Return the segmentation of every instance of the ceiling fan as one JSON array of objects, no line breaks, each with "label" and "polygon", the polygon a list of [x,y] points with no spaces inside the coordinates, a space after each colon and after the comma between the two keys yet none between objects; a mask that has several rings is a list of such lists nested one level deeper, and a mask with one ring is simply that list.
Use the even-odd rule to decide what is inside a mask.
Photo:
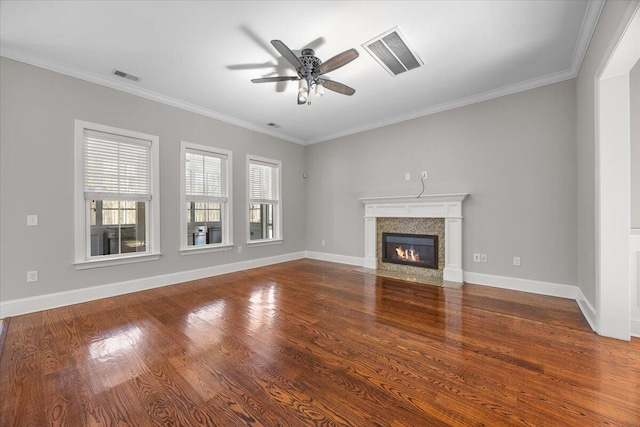
[{"label": "ceiling fan", "polygon": [[271,43],[276,49],[295,69],[298,75],[296,76],[280,76],[252,79],[252,83],[261,83],[291,81],[299,80],[299,85],[297,101],[299,105],[307,103],[311,105],[310,95],[311,89],[314,89],[316,96],[323,96],[324,92],[323,87],[338,93],[350,96],[355,93],[355,89],[341,83],[326,79],[321,77],[325,74],[341,67],[356,59],[359,55],[357,51],[353,48],[343,52],[331,58],[323,63],[320,59],[316,57],[313,49],[307,48],[302,50],[300,57],[296,56],[281,40],[272,40]]}]

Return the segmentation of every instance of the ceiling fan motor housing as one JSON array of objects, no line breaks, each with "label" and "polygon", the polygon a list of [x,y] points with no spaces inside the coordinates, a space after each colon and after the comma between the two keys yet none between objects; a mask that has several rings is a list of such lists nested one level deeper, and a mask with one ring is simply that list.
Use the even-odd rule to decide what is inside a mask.
[{"label": "ceiling fan motor housing", "polygon": [[[322,64],[321,60],[315,56],[314,50],[309,48],[303,49],[299,58],[304,67],[307,74],[312,73],[316,69]],[[305,77],[304,75],[300,77]]]}]

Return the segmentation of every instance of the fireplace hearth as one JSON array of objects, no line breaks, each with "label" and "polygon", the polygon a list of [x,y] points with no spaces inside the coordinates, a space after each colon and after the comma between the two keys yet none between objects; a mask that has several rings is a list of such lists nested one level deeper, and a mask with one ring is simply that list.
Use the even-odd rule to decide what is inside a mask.
[{"label": "fireplace hearth", "polygon": [[400,264],[433,269],[438,269],[438,235],[432,235],[411,234],[403,233],[388,233],[384,232],[382,235],[382,262]]}]

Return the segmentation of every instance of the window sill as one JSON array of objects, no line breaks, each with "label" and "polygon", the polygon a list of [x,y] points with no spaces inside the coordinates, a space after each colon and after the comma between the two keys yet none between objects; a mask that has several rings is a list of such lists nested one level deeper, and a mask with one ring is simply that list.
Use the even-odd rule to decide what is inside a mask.
[{"label": "window sill", "polygon": [[283,239],[265,239],[261,240],[256,240],[250,241],[246,243],[247,247],[253,247],[271,245],[281,244],[283,243]]},{"label": "window sill", "polygon": [[203,245],[199,245],[196,247],[192,247],[182,248],[179,250],[180,254],[184,256],[197,254],[204,253],[215,252],[228,251],[233,249],[233,244],[227,245],[219,245],[213,246]]},{"label": "window sill", "polygon": [[74,263],[76,270],[82,270],[103,267],[150,261],[154,261],[159,259],[162,253],[145,253],[145,254],[117,257],[102,259],[97,259],[78,261]]}]

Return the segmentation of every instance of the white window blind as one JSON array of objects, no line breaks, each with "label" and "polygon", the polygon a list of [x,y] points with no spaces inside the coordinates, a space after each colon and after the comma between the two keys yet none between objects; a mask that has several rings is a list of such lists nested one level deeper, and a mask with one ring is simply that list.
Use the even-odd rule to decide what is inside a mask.
[{"label": "white window blind", "polygon": [[150,200],[152,191],[151,174],[151,141],[91,130],[84,129],[84,192],[85,198],[132,200]]},{"label": "white window blind", "polygon": [[186,187],[185,192],[187,201],[197,202],[200,201],[218,201],[225,202],[227,199],[226,171],[227,167],[227,156],[219,154],[207,153],[195,150],[188,149],[185,153],[185,179]]},{"label": "white window blind", "polygon": [[274,203],[278,201],[279,195],[279,182],[278,165],[254,160],[250,160],[249,167],[249,203]]}]

